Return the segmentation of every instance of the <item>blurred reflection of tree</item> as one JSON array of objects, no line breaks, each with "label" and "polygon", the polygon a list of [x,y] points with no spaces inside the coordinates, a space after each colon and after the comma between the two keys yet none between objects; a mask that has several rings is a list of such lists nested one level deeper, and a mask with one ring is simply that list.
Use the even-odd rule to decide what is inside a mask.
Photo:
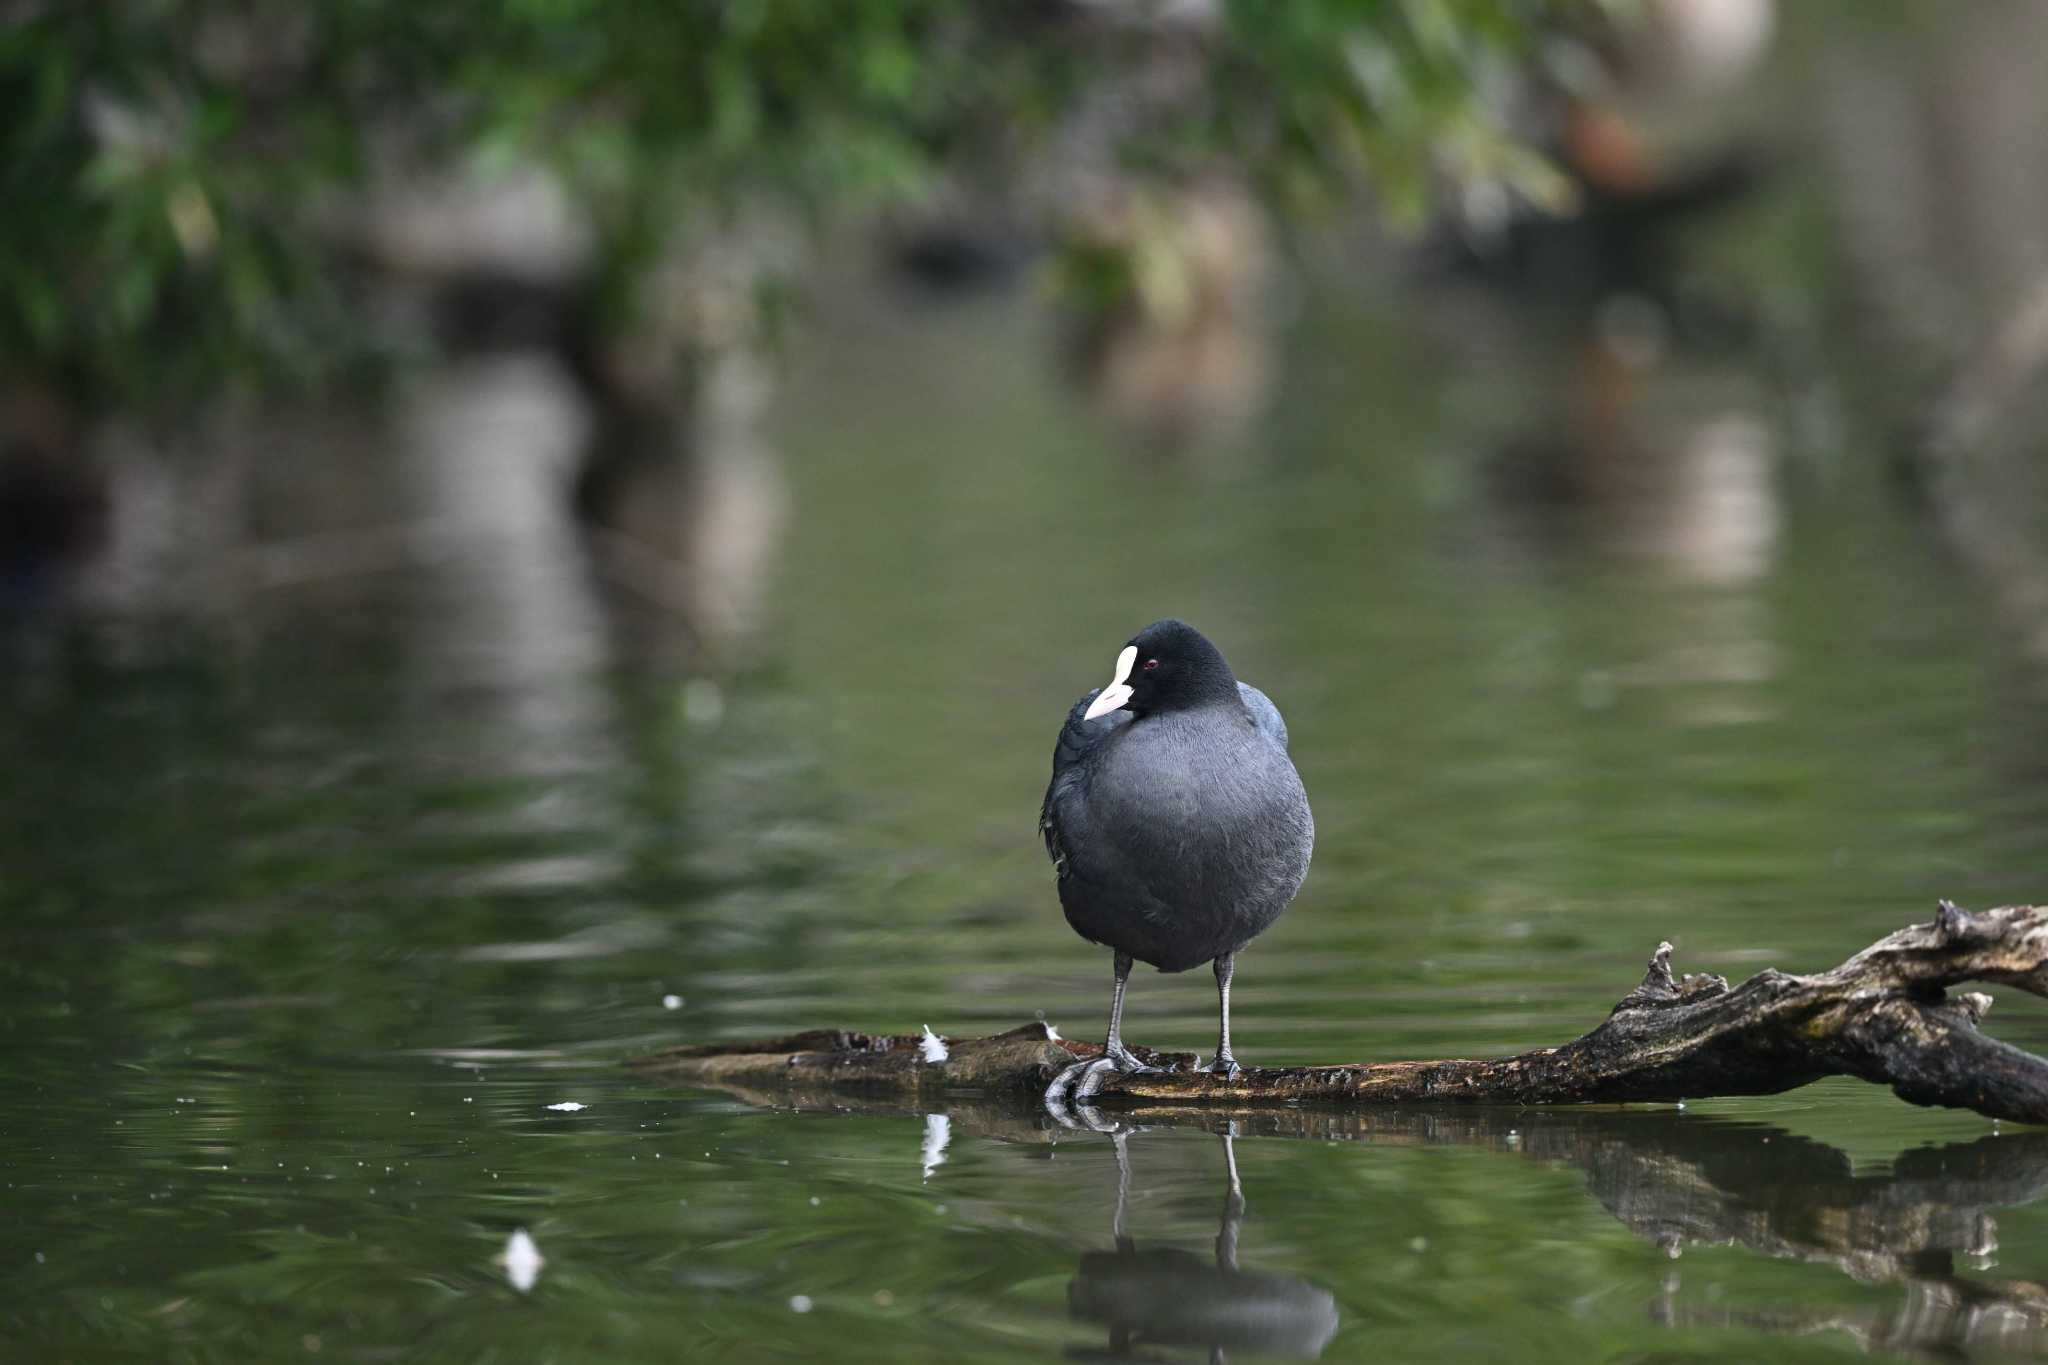
[{"label": "blurred reflection of tree", "polygon": [[[1273,15],[1204,1],[1130,9],[1074,3],[992,8],[943,0],[888,0],[848,16],[826,6],[507,5],[476,13],[381,0],[273,20],[231,3],[68,5],[22,0],[0,7],[0,157],[11,206],[0,306],[1,427],[51,448],[35,458],[80,469],[86,500],[127,497],[124,478],[85,459],[106,413],[139,417],[127,454],[215,444],[221,392],[275,392],[281,380],[335,390],[379,364],[488,345],[554,350],[598,416],[582,489],[608,573],[713,616],[744,617],[748,591],[702,584],[758,553],[713,534],[734,518],[709,516],[682,530],[660,512],[726,486],[756,527],[774,523],[772,481],[751,456],[635,491],[644,468],[718,442],[770,371],[758,362],[820,227],[973,179],[1023,182],[1009,209],[1125,259],[1094,278],[1089,335],[1113,409],[1157,434],[1241,421],[1263,387],[1262,343],[1252,320],[1265,247],[1259,200],[1291,207],[1369,181],[1393,209],[1416,217],[1434,182],[1486,168],[1533,180],[1542,170],[1476,97],[1482,80],[1520,58],[1557,15],[1591,9],[1598,0],[1463,0],[1418,7],[1312,0]],[[22,415],[52,406],[72,415],[54,426]],[[640,548],[687,566],[652,573]]]},{"label": "blurred reflection of tree", "polygon": [[1889,436],[1899,469],[1924,495],[1951,548],[1984,576],[2030,655],[2048,657],[2048,537],[2041,528],[2048,495],[2039,437],[2048,414],[2048,172],[2037,153],[2048,122],[2048,90],[2039,77],[2048,50],[2048,10],[2032,5],[1975,6],[1939,15],[1908,6],[1822,6],[1802,11],[1799,49],[1811,71],[1814,115],[1800,127],[1827,179],[1830,223],[1842,242],[1836,286],[1848,390],[1880,442]]},{"label": "blurred reflection of tree", "polygon": [[1653,0],[1631,11],[1628,24],[1596,14],[1553,34],[1543,57],[1503,99],[1522,128],[1556,157],[1576,212],[1535,212],[1500,181],[1478,179],[1455,201],[1448,222],[1469,263],[1526,298],[1581,320],[1589,319],[1622,298],[1669,336],[1719,330],[1740,319],[1741,301],[1701,297],[1685,280],[1678,238],[1705,214],[1740,202],[1761,185],[1768,162],[1753,104],[1759,67],[1769,52],[1777,14],[1773,0]]},{"label": "blurred reflection of tree", "polygon": [[1674,592],[1657,637],[1641,643],[1645,657],[1588,671],[1581,698],[1591,707],[1606,705],[1620,684],[1753,683],[1770,672],[1769,620],[1755,591],[1775,562],[1781,528],[1780,439],[1770,389],[1754,375],[1748,298],[1702,290],[1688,271],[1678,242],[1709,210],[1737,207],[1761,184],[1760,130],[1742,104],[1772,37],[1777,8],[1766,0],[1659,0],[1631,28],[1590,22],[1558,35],[1519,97],[1525,122],[1555,148],[1582,207],[1564,218],[1516,211],[1503,193],[1465,196],[1457,219],[1486,292],[1452,296],[1450,314],[1486,336],[1484,366],[1533,376],[1525,402],[1513,403],[1488,464],[1476,535],[1489,557],[1519,572],[1584,552],[1641,566],[1649,583]]}]

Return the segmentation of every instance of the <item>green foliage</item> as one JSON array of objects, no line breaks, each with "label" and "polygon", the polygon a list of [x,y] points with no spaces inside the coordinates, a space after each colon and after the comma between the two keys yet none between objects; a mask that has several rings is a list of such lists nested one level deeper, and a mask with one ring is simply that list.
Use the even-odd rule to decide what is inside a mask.
[{"label": "green foliage", "polygon": [[[943,173],[1003,168],[1041,148],[1104,89],[1139,107],[1119,143],[1135,175],[1169,180],[1222,167],[1245,174],[1287,207],[1322,201],[1364,176],[1398,218],[1418,221],[1440,172],[1482,169],[1542,187],[1541,165],[1492,125],[1476,93],[1485,75],[1516,59],[1542,30],[1594,0],[1302,0],[1282,6],[1232,0],[1200,35],[1109,7],[974,4],[964,0],[506,0],[494,5],[358,0],[285,14],[250,0],[21,0],[0,13],[0,183],[8,204],[0,261],[0,366],[102,398],[184,392],[223,378],[319,374],[349,352],[352,326],[347,262],[320,211],[362,173],[369,141],[397,140],[414,160],[557,167],[597,231],[603,295],[623,309],[651,260],[676,240],[763,201],[812,221],[919,196]],[[1171,99],[1127,95],[1116,84],[1163,45],[1192,50],[1198,76]]]},{"label": "green foliage", "polygon": [[1258,170],[1268,189],[1290,204],[1321,202],[1332,189],[1364,175],[1395,222],[1414,227],[1425,216],[1439,179],[1482,173],[1508,179],[1529,194],[1555,199],[1558,184],[1544,163],[1498,125],[1480,98],[1482,82],[1515,69],[1544,31],[1600,10],[1589,0],[1310,0],[1284,6],[1228,0],[1229,38],[1217,48],[1214,109],[1207,140],[1232,150]]}]

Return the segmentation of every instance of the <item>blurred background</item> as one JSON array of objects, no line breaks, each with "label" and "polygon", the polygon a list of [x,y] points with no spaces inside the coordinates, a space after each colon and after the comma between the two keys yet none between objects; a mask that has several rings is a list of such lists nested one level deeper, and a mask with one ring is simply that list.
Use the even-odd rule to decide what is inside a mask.
[{"label": "blurred background", "polygon": [[[839,1358],[1036,1358],[1099,1336],[1060,1286],[1110,1228],[1111,1153],[931,1127],[944,1113],[815,1121],[642,1086],[609,1064],[668,1043],[830,1026],[975,1034],[1047,1017],[1075,1037],[1101,1029],[1109,963],[1063,923],[1034,826],[1056,726],[1132,632],[1164,614],[1194,620],[1285,710],[1320,828],[1315,869],[1296,907],[1240,964],[1235,1012],[1247,1064],[1501,1053],[1567,1039],[1600,1019],[1666,937],[1682,970],[1818,969],[1951,897],[1969,906],[2034,900],[2048,845],[2048,491],[2039,457],[2048,388],[2048,8],[2020,0],[1937,7],[1896,0],[1027,0],[508,0],[482,5],[0,0],[0,1035],[15,1110],[0,1122],[0,1326],[54,1350],[201,1359],[418,1349],[453,1359],[838,1353]],[[1482,1125],[1333,1154],[1320,1142],[1245,1143],[1246,1251],[1335,1294],[1330,1357],[1622,1358],[1653,1325],[1694,1358],[1753,1359],[1780,1329],[1814,1352],[2048,1350],[2048,1294],[1985,1287],[1985,1222],[1903,1249],[1883,1219],[1827,1251],[1656,1213],[1698,1183],[1624,1127],[1579,1133],[1563,1167],[1500,1157],[1521,1133]],[[1833,1171],[1847,1201],[1896,1199],[1899,1153],[1985,1130],[1844,1084],[1701,1112],[1709,1158],[1760,1171],[1737,1205]],[[1208,1256],[1221,1192],[1211,1138],[1159,1135],[1153,1227]],[[1209,982],[1138,977],[1125,1031],[1150,1046],[1209,1046]],[[556,1293],[509,1317],[489,1254],[529,1223]],[[1602,1210],[1577,1170],[1631,1152],[1649,1217]],[[2028,1284],[2048,1279],[2048,1216],[2020,1210],[2003,1235]],[[2024,1148],[2023,1181],[1939,1196],[1981,1209],[2048,1185],[2048,1155]],[[2005,992],[1993,1027],[2039,1050],[2048,1015]],[[1697,1241],[1711,1273],[1684,1283],[1666,1262]]]}]

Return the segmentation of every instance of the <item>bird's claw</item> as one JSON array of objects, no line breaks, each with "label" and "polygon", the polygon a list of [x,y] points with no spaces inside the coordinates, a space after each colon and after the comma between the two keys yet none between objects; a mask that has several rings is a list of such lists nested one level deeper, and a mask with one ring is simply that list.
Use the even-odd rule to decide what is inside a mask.
[{"label": "bird's claw", "polygon": [[1221,1076],[1227,1079],[1235,1079],[1244,1069],[1229,1053],[1221,1054],[1209,1064],[1196,1069],[1208,1074]]},{"label": "bird's claw", "polygon": [[1146,1064],[1125,1048],[1117,1047],[1100,1056],[1071,1064],[1058,1073],[1045,1091],[1044,1103],[1060,1118],[1067,1101],[1082,1102],[1098,1094],[1107,1074],[1162,1074],[1171,1069]]},{"label": "bird's claw", "polygon": [[1044,1102],[1049,1112],[1064,1126],[1075,1126],[1067,1112],[1067,1104],[1070,1099],[1078,1104],[1091,1097],[1099,1090],[1103,1073],[1117,1069],[1113,1058],[1102,1056],[1073,1063],[1059,1072],[1044,1092]]},{"label": "bird's claw", "polygon": [[1177,1063],[1162,1067],[1144,1062],[1118,1041],[1106,1049],[1104,1059],[1113,1063],[1116,1070],[1123,1074],[1164,1074],[1176,1069]]}]

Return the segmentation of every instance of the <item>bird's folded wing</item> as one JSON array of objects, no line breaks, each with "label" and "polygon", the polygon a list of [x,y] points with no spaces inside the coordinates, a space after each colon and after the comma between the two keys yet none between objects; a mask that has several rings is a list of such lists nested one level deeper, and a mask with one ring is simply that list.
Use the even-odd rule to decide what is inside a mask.
[{"label": "bird's folded wing", "polygon": [[1041,809],[1039,829],[1050,859],[1063,872],[1064,856],[1061,844],[1061,807],[1066,796],[1073,793],[1080,780],[1082,761],[1093,748],[1132,719],[1128,712],[1117,711],[1093,720],[1084,718],[1087,708],[1100,691],[1099,687],[1087,693],[1073,705],[1056,741],[1053,757],[1052,776]]},{"label": "bird's folded wing", "polygon": [[1288,743],[1288,731],[1280,712],[1267,696],[1257,688],[1241,681],[1238,685],[1241,697],[1258,730],[1277,740],[1284,750]]}]

